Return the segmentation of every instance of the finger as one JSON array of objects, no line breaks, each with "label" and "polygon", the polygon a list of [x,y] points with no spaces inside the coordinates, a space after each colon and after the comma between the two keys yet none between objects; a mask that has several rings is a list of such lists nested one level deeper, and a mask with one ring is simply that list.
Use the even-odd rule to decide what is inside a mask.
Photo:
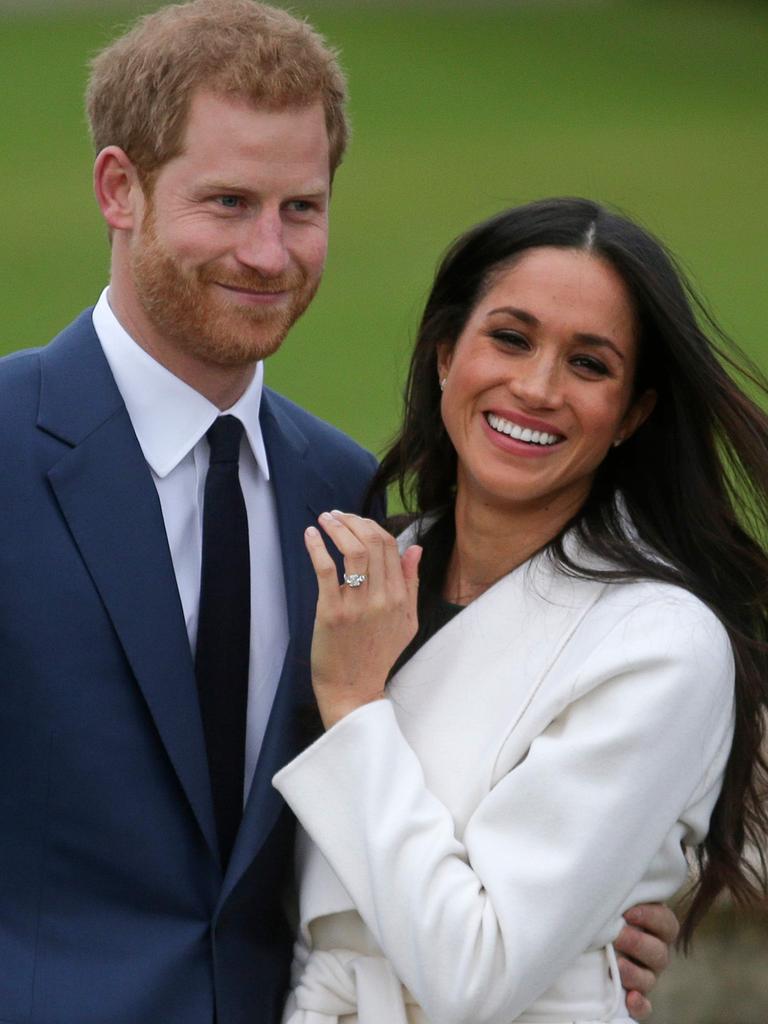
[{"label": "finger", "polygon": [[413,614],[417,614],[419,578],[419,567],[423,549],[417,545],[411,545],[404,553],[401,559],[402,570],[407,590],[409,609]]},{"label": "finger", "polygon": [[[391,585],[388,578],[386,549],[395,541],[377,524],[371,520],[351,514],[335,511],[331,514],[340,520],[366,551],[366,574],[368,578],[367,586],[371,597],[385,599],[386,596],[391,596]],[[396,588],[397,580],[393,582]]]},{"label": "finger", "polygon": [[622,987],[626,990],[635,990],[642,996],[648,996],[655,986],[657,977],[654,973],[634,961],[624,957],[618,957],[618,964]]},{"label": "finger", "polygon": [[626,924],[615,941],[615,947],[620,953],[652,971],[657,975],[661,974],[667,967],[669,963],[669,947],[664,941],[647,932]]},{"label": "finger", "polygon": [[339,601],[338,575],[335,563],[328,552],[320,532],[315,527],[311,526],[306,529],[304,536],[305,545],[312,563],[318,583],[319,599],[326,607],[333,608]]},{"label": "finger", "polygon": [[680,930],[680,926],[676,916],[665,904],[654,903],[636,906],[627,911],[624,916],[627,923],[638,928],[641,928],[655,936],[668,945],[676,942]]},{"label": "finger", "polygon": [[367,574],[368,568],[368,553],[366,549],[339,516],[335,516],[328,512],[324,512],[319,518],[319,522],[323,529],[343,556],[345,574]]},{"label": "finger", "polygon": [[626,1003],[629,1014],[636,1020],[640,1022],[647,1020],[650,1016],[652,1012],[652,1006],[648,999],[638,992],[632,991],[627,994]]}]

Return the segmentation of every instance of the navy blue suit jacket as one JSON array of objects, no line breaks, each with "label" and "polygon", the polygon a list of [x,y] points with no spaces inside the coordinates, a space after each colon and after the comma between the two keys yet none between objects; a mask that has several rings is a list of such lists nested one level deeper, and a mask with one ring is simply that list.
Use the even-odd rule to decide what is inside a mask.
[{"label": "navy blue suit jacket", "polygon": [[86,312],[47,347],[0,360],[0,1024],[212,1024],[215,1010],[218,1024],[258,1024],[278,1020],[287,982],[291,939],[280,904],[291,867],[292,821],[270,781],[274,772],[297,753],[300,743],[296,708],[311,701],[309,651],[316,587],[301,535],[321,510],[338,507],[357,511],[375,462],[345,436],[271,391],[262,396],[262,426],[276,493],[288,606],[289,648],[239,835],[226,874],[221,871],[192,659],[155,486]]}]

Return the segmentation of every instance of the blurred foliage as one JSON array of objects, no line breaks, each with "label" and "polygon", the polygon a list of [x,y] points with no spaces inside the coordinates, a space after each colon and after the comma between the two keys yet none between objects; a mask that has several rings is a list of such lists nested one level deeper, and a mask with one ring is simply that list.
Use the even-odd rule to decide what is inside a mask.
[{"label": "blurred foliage", "polygon": [[748,911],[723,903],[710,913],[696,933],[692,955],[688,958],[676,957],[652,994],[654,1011],[649,1024],[765,1024],[768,1019],[768,976],[765,969],[765,959],[768,946],[768,906]]},{"label": "blurred foliage", "polygon": [[[768,21],[763,4],[641,0],[580,4],[421,5],[299,3],[291,5],[307,15],[340,49],[350,79],[355,139],[337,178],[332,212],[332,246],[326,279],[317,301],[268,368],[268,382],[378,450],[395,427],[410,343],[437,259],[452,237],[473,222],[506,206],[549,194],[582,194],[616,205],[659,234],[679,256],[722,323],[764,367],[768,364],[765,233],[768,216],[766,112]],[[7,15],[0,20],[0,113],[5,135],[0,164],[5,201],[0,292],[3,322],[1,350],[42,343],[98,295],[109,270],[105,233],[89,191],[91,157],[81,109],[87,59],[129,18],[113,6],[93,12]]]}]

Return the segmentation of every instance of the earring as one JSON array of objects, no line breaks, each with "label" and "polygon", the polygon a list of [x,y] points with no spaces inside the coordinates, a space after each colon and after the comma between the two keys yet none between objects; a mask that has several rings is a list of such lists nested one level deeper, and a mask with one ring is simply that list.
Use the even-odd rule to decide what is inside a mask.
[{"label": "earring", "polygon": [[439,382],[439,386],[441,391],[444,391],[446,386],[447,378],[443,377],[444,378],[441,378]]},{"label": "earring", "polygon": [[624,438],[623,436],[618,436],[612,443],[612,447],[616,448],[617,447],[623,442]]}]

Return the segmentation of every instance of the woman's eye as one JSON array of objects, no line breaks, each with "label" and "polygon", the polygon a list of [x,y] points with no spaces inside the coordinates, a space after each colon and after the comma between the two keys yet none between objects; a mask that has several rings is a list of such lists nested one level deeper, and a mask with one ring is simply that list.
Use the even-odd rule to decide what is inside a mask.
[{"label": "woman's eye", "polygon": [[596,376],[607,376],[610,372],[607,366],[600,360],[590,356],[576,356],[572,361],[573,365]]},{"label": "woman's eye", "polygon": [[491,337],[496,340],[513,347],[527,347],[528,343],[527,339],[521,334],[516,331],[505,329],[500,330],[491,331]]}]

